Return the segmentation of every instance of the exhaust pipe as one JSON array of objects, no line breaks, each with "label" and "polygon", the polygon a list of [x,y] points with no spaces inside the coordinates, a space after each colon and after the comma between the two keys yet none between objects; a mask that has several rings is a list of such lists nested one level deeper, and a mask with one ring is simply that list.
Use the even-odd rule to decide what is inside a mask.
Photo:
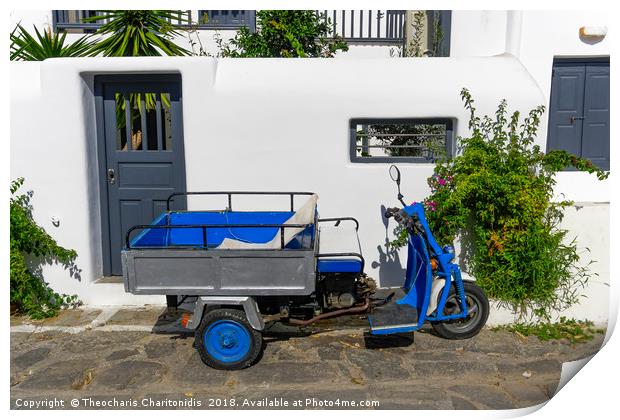
[{"label": "exhaust pipe", "polygon": [[301,326],[306,326],[319,320],[328,318],[335,317],[347,314],[360,313],[366,312],[370,306],[369,298],[366,298],[364,304],[345,309],[338,310],[324,313],[307,320],[291,319],[288,320],[288,323]]}]

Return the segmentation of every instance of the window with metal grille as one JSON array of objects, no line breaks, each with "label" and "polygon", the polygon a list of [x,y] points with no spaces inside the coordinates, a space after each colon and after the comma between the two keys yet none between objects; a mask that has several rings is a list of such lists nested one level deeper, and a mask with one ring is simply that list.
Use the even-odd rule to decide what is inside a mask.
[{"label": "window with metal grille", "polygon": [[421,119],[354,119],[350,121],[350,156],[352,162],[408,162],[431,163],[441,158],[450,157],[453,152],[453,120],[445,118]]}]

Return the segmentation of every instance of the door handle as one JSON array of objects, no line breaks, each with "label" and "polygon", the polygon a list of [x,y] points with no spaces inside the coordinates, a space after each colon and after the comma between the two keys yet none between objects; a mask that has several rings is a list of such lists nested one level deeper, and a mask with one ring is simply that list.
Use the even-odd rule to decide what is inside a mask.
[{"label": "door handle", "polygon": [[110,168],[109,168],[107,172],[108,180],[110,184],[115,184],[115,173],[114,169]]},{"label": "door handle", "polygon": [[584,120],[584,117],[583,116],[577,117],[578,116],[573,116],[570,118],[571,124],[574,124],[576,120]]}]

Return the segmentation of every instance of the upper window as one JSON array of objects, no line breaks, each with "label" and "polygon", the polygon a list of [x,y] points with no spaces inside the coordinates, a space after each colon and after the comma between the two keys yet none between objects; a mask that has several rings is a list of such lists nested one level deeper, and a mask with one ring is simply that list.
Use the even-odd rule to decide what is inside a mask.
[{"label": "upper window", "polygon": [[54,30],[58,32],[81,33],[91,33],[96,31],[101,25],[101,21],[95,22],[84,22],[84,18],[87,18],[97,16],[101,14],[94,10],[53,10],[52,13]]},{"label": "upper window", "polygon": [[451,157],[453,148],[453,124],[451,119],[352,119],[350,123],[350,148],[351,162],[408,162],[431,163],[441,158]]},{"label": "upper window", "polygon": [[255,10],[199,10],[199,25],[202,27],[212,29],[236,29],[245,26],[252,31],[255,29]]}]

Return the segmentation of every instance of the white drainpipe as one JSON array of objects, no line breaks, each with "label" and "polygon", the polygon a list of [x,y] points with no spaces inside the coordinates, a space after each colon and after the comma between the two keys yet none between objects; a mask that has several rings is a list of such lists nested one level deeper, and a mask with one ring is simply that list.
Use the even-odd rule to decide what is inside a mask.
[{"label": "white drainpipe", "polygon": [[516,57],[520,56],[521,41],[522,19],[522,11],[516,11],[512,10],[507,12],[506,23],[506,40],[505,51],[510,54]]}]

